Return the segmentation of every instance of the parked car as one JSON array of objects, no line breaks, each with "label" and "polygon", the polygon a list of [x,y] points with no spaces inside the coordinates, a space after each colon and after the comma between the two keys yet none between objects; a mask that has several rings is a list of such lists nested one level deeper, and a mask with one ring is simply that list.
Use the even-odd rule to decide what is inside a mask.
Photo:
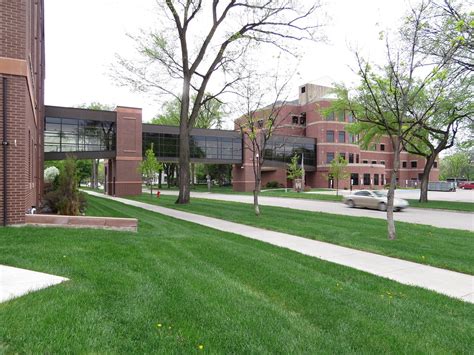
[{"label": "parked car", "polygon": [[464,182],[460,184],[459,183],[459,188],[464,189],[474,189],[474,182]]},{"label": "parked car", "polygon": [[[375,190],[376,191],[365,190],[361,190],[353,193],[344,197],[343,202],[350,207],[362,207],[376,209],[383,211],[386,211],[387,207],[387,195],[383,192]],[[408,207],[409,203],[405,200],[397,198],[394,199],[394,211],[400,211]]]}]

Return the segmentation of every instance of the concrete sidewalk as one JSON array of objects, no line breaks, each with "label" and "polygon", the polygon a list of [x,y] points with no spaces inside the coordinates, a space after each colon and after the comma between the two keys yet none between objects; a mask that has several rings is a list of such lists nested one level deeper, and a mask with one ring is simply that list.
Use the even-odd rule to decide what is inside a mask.
[{"label": "concrete sidewalk", "polygon": [[90,191],[84,191],[91,195],[113,200],[132,206],[141,208],[178,219],[198,224],[218,230],[232,233],[278,246],[321,259],[350,267],[376,275],[388,278],[404,284],[422,287],[443,294],[469,302],[474,304],[474,276],[433,267],[371,253],[348,248],[282,233],[267,230],[213,218],[121,198],[113,197]]},{"label": "concrete sidewalk", "polygon": [[68,280],[67,278],[29,270],[12,267],[10,266],[0,265],[0,303],[17,297],[55,285]]},{"label": "concrete sidewalk", "polygon": [[[279,197],[259,196],[259,202],[261,206],[273,206],[315,212],[321,212],[348,216],[363,217],[368,217],[382,219],[386,219],[386,213],[376,210],[372,210],[360,208],[350,208],[342,203],[327,201]],[[474,231],[474,214],[469,212],[463,212],[429,209],[413,208],[409,208],[401,212],[396,212],[393,218],[397,221],[435,226],[433,227]],[[216,200],[253,204],[253,195],[191,192],[191,197]],[[178,195],[177,191],[160,190],[161,194],[166,195]]]}]

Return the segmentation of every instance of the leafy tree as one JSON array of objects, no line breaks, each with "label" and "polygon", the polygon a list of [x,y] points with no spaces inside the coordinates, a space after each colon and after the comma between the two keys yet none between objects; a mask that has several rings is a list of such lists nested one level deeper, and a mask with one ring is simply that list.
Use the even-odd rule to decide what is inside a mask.
[{"label": "leafy tree", "polygon": [[[160,9],[164,12],[159,32],[154,32],[136,39],[138,49],[144,60],[142,65],[119,58],[119,64],[124,71],[118,75],[124,83],[140,90],[155,89],[162,93],[173,95],[173,84],[183,89],[179,96],[181,107],[180,115],[179,194],[177,203],[186,204],[190,201],[189,178],[190,148],[189,141],[191,129],[195,126],[199,113],[206,102],[225,92],[242,77],[235,64],[244,57],[249,50],[269,43],[281,49],[287,48],[286,42],[293,40],[313,39],[318,26],[316,21],[311,18],[320,5],[313,1],[300,2],[289,0],[280,0],[261,2],[250,0],[237,1],[233,0],[205,2],[201,0],[191,0],[179,1],[167,0]],[[220,77],[222,84],[211,96],[206,95],[209,85],[218,72],[224,73]],[[196,27],[202,20],[206,20],[207,27]],[[190,100],[194,93],[196,97],[194,103]]]},{"label": "leafy tree", "polygon": [[301,178],[303,174],[303,170],[298,162],[299,157],[296,153],[291,159],[291,161],[288,165],[287,171],[287,175],[288,179],[293,180]]},{"label": "leafy tree", "polygon": [[[411,153],[420,155],[426,158],[426,162],[422,176],[419,202],[428,202],[428,185],[430,173],[436,159],[441,152],[452,147],[460,130],[465,129],[471,124],[474,111],[472,90],[474,78],[471,74],[473,70],[472,60],[468,60],[474,53],[474,15],[463,10],[462,6],[451,0],[438,1],[432,0],[424,0],[406,19],[406,23],[401,30],[403,40],[419,52],[424,54],[427,58],[421,58],[419,63],[426,67],[432,67],[436,73],[421,89],[415,102],[407,107],[409,114],[420,122],[420,126],[405,137],[403,144],[405,150]],[[417,41],[412,40],[414,32],[418,32]]]},{"label": "leafy tree", "polygon": [[150,189],[150,194],[153,195],[153,179],[159,172],[163,170],[163,165],[156,159],[153,147],[153,142],[150,148],[145,151],[145,157],[139,166],[139,170],[148,182]]},{"label": "leafy tree", "polygon": [[346,170],[348,163],[343,157],[339,156],[338,158],[332,160],[330,164],[329,171],[329,175],[332,176],[336,183],[336,196],[338,196],[338,190],[339,180],[343,180],[348,178],[350,176],[349,175]]},{"label": "leafy tree", "polygon": [[474,154],[464,151],[460,151],[445,157],[441,160],[440,165],[440,179],[445,180],[449,178],[463,178],[469,180],[474,179]]},{"label": "leafy tree", "polygon": [[[393,149],[393,167],[390,174],[390,186],[387,197],[387,213],[388,239],[396,239],[396,232],[393,217],[393,203],[396,180],[400,165],[400,153],[406,143],[411,141],[419,133],[428,136],[427,129],[436,116],[433,107],[443,107],[444,90],[453,82],[454,78],[447,74],[452,64],[449,56],[431,65],[427,60],[428,56],[419,51],[419,47],[428,2],[422,2],[418,7],[411,9],[409,20],[401,30],[399,42],[386,40],[387,62],[381,66],[372,66],[357,52],[356,57],[358,65],[357,70],[361,84],[352,91],[340,85],[336,90],[338,98],[332,109],[338,111],[346,109],[350,111],[357,122],[350,128],[352,132],[360,134],[362,138],[361,142],[363,147],[369,146],[374,139],[378,139],[382,136],[388,137]],[[427,97],[430,104],[423,102]],[[398,43],[398,48],[393,44]]]}]

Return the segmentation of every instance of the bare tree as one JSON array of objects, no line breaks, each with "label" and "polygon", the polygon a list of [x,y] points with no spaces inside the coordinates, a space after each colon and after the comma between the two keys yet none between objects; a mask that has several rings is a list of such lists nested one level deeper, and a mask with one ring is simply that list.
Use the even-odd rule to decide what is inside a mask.
[{"label": "bare tree", "polygon": [[[240,97],[242,101],[243,115],[235,123],[242,133],[244,142],[244,148],[249,150],[252,158],[252,167],[254,175],[254,191],[253,189],[255,215],[260,215],[260,209],[258,200],[261,189],[262,169],[265,159],[265,151],[270,140],[282,122],[288,116],[282,111],[287,101],[286,89],[292,75],[287,76],[285,80],[280,79],[278,72],[271,77],[264,75],[249,74],[246,80],[240,83],[239,87]],[[265,106],[265,103],[271,102]]]},{"label": "bare tree", "polygon": [[[145,60],[142,65],[119,57],[119,63],[124,70],[120,76],[123,82],[139,90],[154,89],[161,93],[173,95],[173,83],[180,85],[181,93],[178,98],[181,102],[180,122],[179,193],[177,203],[188,203],[190,198],[189,183],[189,168],[190,154],[189,137],[190,131],[194,126],[202,105],[225,92],[240,78],[239,72],[235,70],[235,63],[245,56],[251,47],[269,44],[281,50],[290,52],[287,45],[289,41],[297,41],[305,39],[314,40],[318,25],[313,16],[320,7],[319,2],[315,1],[298,2],[293,0],[234,0],[218,1],[186,0],[180,1],[166,0],[165,3],[160,32],[153,32],[136,39],[139,51]],[[213,91],[214,95],[204,95],[208,91],[211,80],[218,72],[222,74],[219,88]],[[194,104],[190,103],[193,92],[196,96]]]}]

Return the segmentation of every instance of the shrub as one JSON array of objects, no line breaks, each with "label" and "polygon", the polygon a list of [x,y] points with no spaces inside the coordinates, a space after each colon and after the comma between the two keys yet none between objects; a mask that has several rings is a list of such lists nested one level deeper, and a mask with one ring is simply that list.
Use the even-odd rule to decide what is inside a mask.
[{"label": "shrub", "polygon": [[268,188],[277,188],[281,185],[277,182],[279,181],[270,181],[265,185],[267,189]]},{"label": "shrub", "polygon": [[309,186],[305,186],[304,189],[305,192],[307,192],[311,191],[311,187]]},{"label": "shrub", "polygon": [[63,166],[60,173],[52,184],[48,185],[43,198],[43,203],[42,212],[53,213],[57,213],[67,215],[78,215],[84,212],[86,207],[86,199],[83,193],[78,190],[78,182],[76,160],[70,157],[68,157]]}]

